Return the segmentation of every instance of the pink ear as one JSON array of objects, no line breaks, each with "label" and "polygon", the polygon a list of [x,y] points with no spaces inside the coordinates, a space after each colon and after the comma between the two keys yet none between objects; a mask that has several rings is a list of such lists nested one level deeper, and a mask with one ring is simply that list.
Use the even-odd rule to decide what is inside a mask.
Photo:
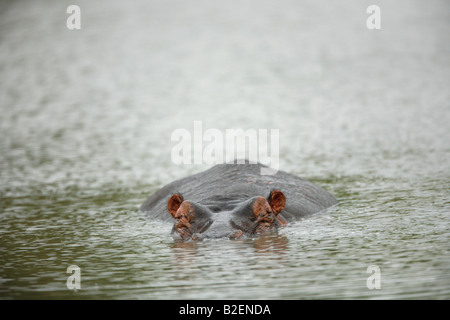
[{"label": "pink ear", "polygon": [[178,194],[174,194],[169,198],[168,203],[168,210],[171,215],[175,218],[176,218],[176,213],[179,208],[181,204],[184,200],[182,195],[177,193]]},{"label": "pink ear", "polygon": [[286,198],[284,194],[279,190],[272,190],[268,198],[268,201],[271,207],[274,214],[277,215],[285,208],[286,200]]}]

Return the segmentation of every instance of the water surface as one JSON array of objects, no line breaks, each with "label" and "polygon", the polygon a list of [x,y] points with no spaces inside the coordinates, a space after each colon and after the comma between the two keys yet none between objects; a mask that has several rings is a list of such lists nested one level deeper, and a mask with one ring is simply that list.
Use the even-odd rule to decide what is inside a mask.
[{"label": "water surface", "polygon": [[[3,1],[0,10],[0,299],[450,299],[449,193],[450,179],[450,62],[450,7],[446,1],[378,1],[382,14],[382,30],[370,31],[365,26],[367,1],[355,1],[322,4],[314,1],[197,1],[195,5],[182,1],[94,1],[76,1],[82,12],[81,30],[66,29],[66,7],[75,1]],[[273,235],[244,240],[221,240],[176,244],[169,235],[172,226],[145,218],[137,209],[147,196],[170,181],[207,169],[208,165],[174,165],[171,161],[171,133],[178,128],[193,130],[193,121],[202,121],[204,128],[280,129],[280,169],[311,180],[331,192],[341,201],[337,207],[298,222]],[[81,289],[74,292],[66,288],[67,268],[72,264],[81,267]],[[370,265],[377,265],[381,271],[381,289],[369,290],[366,284]]]}]

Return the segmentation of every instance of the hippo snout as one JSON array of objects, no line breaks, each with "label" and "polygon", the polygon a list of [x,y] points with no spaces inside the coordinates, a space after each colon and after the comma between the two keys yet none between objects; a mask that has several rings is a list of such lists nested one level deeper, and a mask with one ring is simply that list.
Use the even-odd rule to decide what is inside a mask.
[{"label": "hippo snout", "polygon": [[216,202],[213,207],[184,199],[182,195],[178,193],[172,195],[169,199],[167,204],[167,208],[169,212],[175,220],[172,230],[172,234],[175,240],[185,241],[190,240],[201,240],[205,238],[229,238],[233,239],[245,236],[251,236],[276,231],[278,227],[283,226],[287,223],[279,214],[284,208],[286,200],[284,194],[279,190],[273,190],[267,198],[260,196],[253,197],[246,199],[234,204],[234,208],[229,211],[229,204],[225,203],[223,204],[224,211],[219,209]]}]

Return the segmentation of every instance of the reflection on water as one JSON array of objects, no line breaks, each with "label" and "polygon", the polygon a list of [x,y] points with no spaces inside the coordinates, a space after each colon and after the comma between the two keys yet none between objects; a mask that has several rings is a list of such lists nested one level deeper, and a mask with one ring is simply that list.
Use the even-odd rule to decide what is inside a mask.
[{"label": "reflection on water", "polygon": [[[241,240],[214,240],[199,242],[175,243],[171,246],[174,253],[172,263],[177,280],[181,282],[189,281],[188,290],[201,291],[210,288],[207,292],[203,292],[202,296],[209,298],[219,298],[222,290],[234,297],[249,297],[258,298],[262,296],[258,291],[265,287],[278,286],[278,281],[287,272],[282,267],[284,262],[287,266],[288,239],[285,235],[276,234],[274,235],[266,235],[256,238]],[[194,294],[190,297],[195,298]]]},{"label": "reflection on water", "polygon": [[[259,256],[263,259],[267,256],[271,256],[270,260],[277,255],[281,257],[288,252],[288,244],[289,240],[286,236],[277,234],[272,234],[270,235],[264,235],[254,238],[242,240],[241,239],[235,240],[222,239],[220,240],[204,240],[209,244],[205,245],[210,249],[211,242],[218,242],[218,245],[223,245],[226,249],[230,248],[229,244],[240,246],[254,247],[253,255]],[[174,264],[179,264],[182,266],[190,266],[195,259],[199,252],[203,246],[201,242],[189,241],[191,242],[175,242],[172,246],[174,254]],[[217,247],[218,252],[223,252],[225,248]],[[235,254],[239,254],[237,251]]]},{"label": "reflection on water", "polygon": [[282,235],[265,235],[258,238],[252,243],[255,249],[255,252],[263,257],[265,254],[270,253],[273,255],[277,254],[281,256],[288,252],[288,242],[289,242],[288,238]]},{"label": "reflection on water", "polygon": [[[450,123],[450,43],[445,40],[450,26],[447,1],[378,1],[382,16],[382,30],[372,32],[365,27],[366,5],[356,0],[324,5],[315,1],[200,1],[194,6],[184,1],[135,1],[125,4],[118,1],[78,1],[82,14],[81,30],[69,31],[65,25],[67,1],[11,1],[0,3],[0,228],[0,298],[63,299],[232,299],[310,299],[359,298],[450,299],[449,209]],[[175,243],[170,236],[171,225],[149,220],[137,210],[147,196],[168,182],[205,169],[206,165],[175,166],[170,160],[172,132],[178,128],[191,129],[195,120],[202,121],[204,128],[280,129],[280,169],[309,179],[333,193],[340,201],[339,206],[291,225],[275,234],[251,239]],[[66,289],[67,267],[72,264],[81,267],[81,290],[74,292]],[[366,285],[369,265],[379,265],[381,272],[381,290],[369,290]]]}]

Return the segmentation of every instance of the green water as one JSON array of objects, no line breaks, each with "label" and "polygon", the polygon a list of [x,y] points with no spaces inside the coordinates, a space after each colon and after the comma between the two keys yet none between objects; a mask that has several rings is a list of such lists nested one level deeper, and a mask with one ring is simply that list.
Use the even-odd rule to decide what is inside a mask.
[{"label": "green water", "polygon": [[[450,193],[450,60],[450,7],[446,1],[377,1],[382,11],[382,30],[370,31],[365,26],[367,1],[354,1],[323,5],[313,1],[199,1],[195,6],[182,1],[134,1],[126,4],[118,1],[78,1],[82,14],[82,29],[70,31],[66,27],[68,1],[4,1],[0,8],[0,299],[450,299]],[[170,236],[171,225],[149,220],[137,210],[147,196],[170,181],[207,169],[207,165],[174,165],[171,160],[171,133],[178,128],[192,129],[194,120],[202,121],[204,128],[280,129],[280,169],[311,180],[338,197],[340,205],[286,227],[277,234],[250,240],[221,240],[176,244]],[[68,267],[75,264],[81,271],[81,289],[75,291],[67,289]],[[367,288],[368,266],[380,267],[380,290]]]}]

